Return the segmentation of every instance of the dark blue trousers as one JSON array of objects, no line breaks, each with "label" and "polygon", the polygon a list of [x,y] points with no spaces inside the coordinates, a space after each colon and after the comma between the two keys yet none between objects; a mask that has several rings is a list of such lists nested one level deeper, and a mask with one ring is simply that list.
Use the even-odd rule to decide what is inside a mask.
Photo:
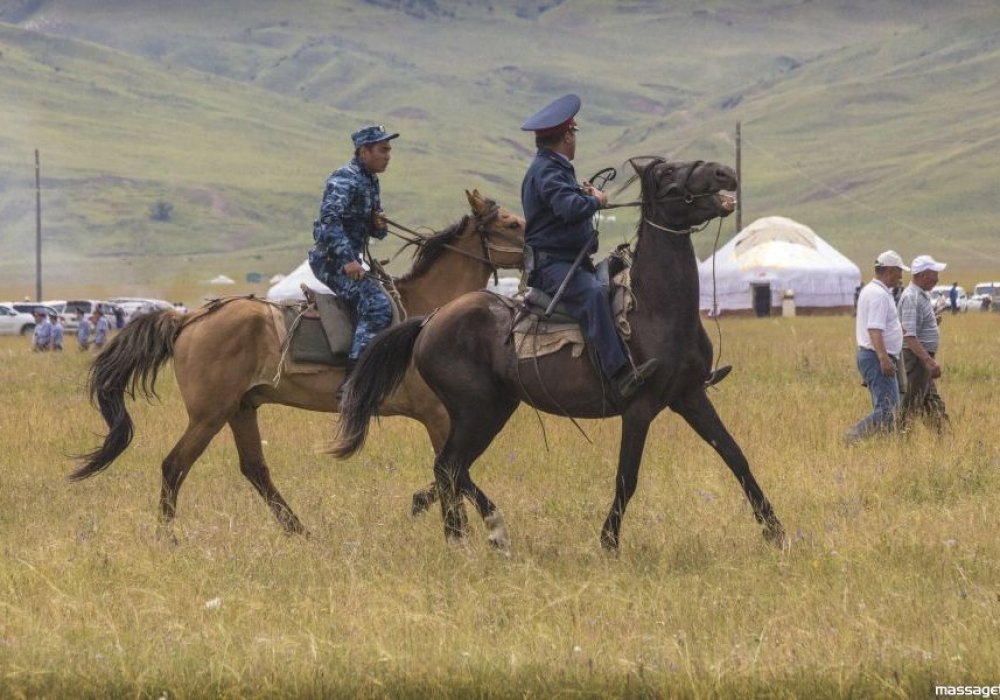
[{"label": "dark blue trousers", "polygon": [[[574,272],[560,300],[566,307],[570,314],[580,322],[588,348],[606,378],[611,379],[628,363],[623,343],[616,329],[611,310],[608,287],[600,282],[590,266],[585,267],[581,265]],[[528,284],[554,296],[572,266],[572,262],[550,261],[532,270]]]}]

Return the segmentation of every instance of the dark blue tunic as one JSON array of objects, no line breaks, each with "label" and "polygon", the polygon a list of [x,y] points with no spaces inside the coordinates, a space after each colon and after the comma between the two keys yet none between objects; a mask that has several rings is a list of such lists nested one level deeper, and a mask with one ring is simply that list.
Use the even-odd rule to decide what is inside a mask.
[{"label": "dark blue tunic", "polygon": [[[527,223],[525,241],[534,253],[534,268],[529,277],[529,284],[552,295],[558,290],[577,255],[588,244],[594,231],[591,217],[601,208],[599,200],[582,192],[576,178],[574,168],[569,160],[548,149],[538,151],[522,182],[522,205]],[[599,282],[588,256],[575,271],[561,298],[569,313],[580,322],[588,347],[606,378],[612,378],[627,364],[627,358],[612,317],[607,287]],[[597,241],[595,237],[587,252],[589,256],[598,250]]]}]

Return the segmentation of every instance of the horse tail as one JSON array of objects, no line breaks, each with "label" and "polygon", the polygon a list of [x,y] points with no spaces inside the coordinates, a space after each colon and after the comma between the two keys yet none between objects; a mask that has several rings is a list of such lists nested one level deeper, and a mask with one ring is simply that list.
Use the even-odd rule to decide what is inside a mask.
[{"label": "horse tail", "polygon": [[338,458],[346,458],[356,453],[364,444],[372,417],[377,416],[379,407],[402,381],[409,367],[414,345],[422,329],[424,317],[414,317],[379,334],[365,350],[351,374],[340,407],[340,417],[337,435],[329,451]]},{"label": "horse tail", "polygon": [[109,429],[100,447],[77,457],[84,462],[68,477],[75,482],[84,479],[103,470],[122,454],[132,441],[134,430],[133,422],[127,410],[124,399],[126,393],[134,400],[138,390],[147,400],[156,397],[155,385],[158,374],[164,363],[172,357],[175,338],[188,317],[167,309],[143,314],[126,325],[104,348],[93,361],[88,374],[87,387],[91,402],[98,407]]}]

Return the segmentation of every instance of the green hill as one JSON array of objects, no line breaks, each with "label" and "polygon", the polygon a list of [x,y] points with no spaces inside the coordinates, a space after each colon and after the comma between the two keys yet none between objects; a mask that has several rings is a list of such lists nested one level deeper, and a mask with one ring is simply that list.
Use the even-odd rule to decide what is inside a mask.
[{"label": "green hill", "polygon": [[[743,221],[778,213],[803,221],[863,266],[879,250],[892,246],[907,256],[926,251],[969,269],[1000,265],[1000,241],[993,235],[992,208],[1000,167],[994,148],[1000,135],[1000,8],[989,2],[754,2],[515,2],[404,0],[267,3],[260,0],[162,3],[103,0],[0,2],[0,274],[7,289],[31,287],[34,271],[34,148],[41,149],[46,279],[86,284],[107,279],[109,269],[123,285],[150,279],[195,280],[221,272],[240,279],[245,271],[284,272],[304,257],[323,179],[350,156],[348,134],[364,121],[380,121],[403,133],[382,186],[389,216],[410,225],[445,226],[464,212],[463,188],[477,187],[515,209],[532,139],[517,129],[524,117],[556,95],[574,90],[584,98],[578,170],[580,177],[638,154],[734,161],[734,124],[743,122]],[[608,247],[632,233],[635,212],[622,212],[602,229]],[[712,236],[703,233],[698,252],[708,254]],[[732,219],[723,226],[723,241],[735,232]],[[157,206],[170,217],[154,221]]]}]

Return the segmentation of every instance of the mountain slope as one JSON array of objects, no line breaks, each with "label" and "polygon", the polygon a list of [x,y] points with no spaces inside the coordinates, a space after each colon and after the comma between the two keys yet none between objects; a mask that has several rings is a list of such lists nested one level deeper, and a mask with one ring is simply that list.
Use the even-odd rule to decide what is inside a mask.
[{"label": "mountain slope", "polygon": [[[743,121],[744,222],[776,212],[805,221],[855,260],[868,260],[875,248],[896,247],[907,256],[923,249],[968,265],[1000,258],[992,226],[992,190],[1000,175],[993,148],[1000,130],[1000,101],[993,76],[1000,74],[1000,12],[991,3],[828,2],[690,3],[629,2],[515,3],[406,1],[273,3],[220,1],[163,4],[106,0],[0,2],[0,58],[0,217],[1,273],[21,283],[33,273],[33,147],[41,148],[47,274],[77,278],[109,259],[127,261],[137,275],[200,275],[228,263],[231,277],[249,269],[284,270],[304,255],[324,176],[351,154],[347,134],[366,120],[382,121],[403,133],[382,186],[392,218],[414,225],[445,226],[463,213],[462,189],[476,187],[516,209],[519,182],[531,150],[531,138],[516,129],[525,116],[555,95],[574,90],[584,97],[578,175],[646,153],[734,162],[734,122]],[[623,212],[603,229],[606,246],[630,235],[635,213]],[[174,206],[170,221],[152,221],[150,211],[160,201]],[[703,255],[712,242],[698,241]]]}]

